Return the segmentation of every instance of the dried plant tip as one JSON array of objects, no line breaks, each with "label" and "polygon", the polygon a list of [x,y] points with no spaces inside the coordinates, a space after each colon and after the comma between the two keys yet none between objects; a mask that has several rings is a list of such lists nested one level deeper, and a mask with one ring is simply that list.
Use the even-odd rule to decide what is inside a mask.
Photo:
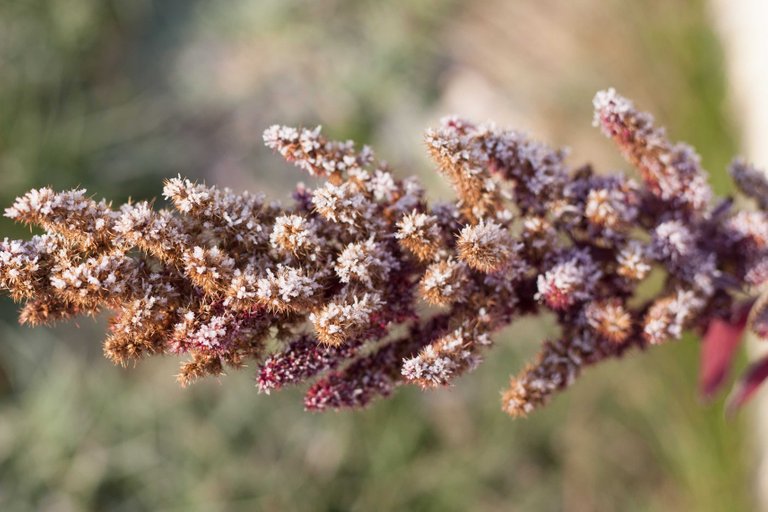
[{"label": "dried plant tip", "polygon": [[426,270],[419,284],[421,295],[429,304],[444,306],[460,301],[467,296],[468,292],[467,286],[469,281],[468,270],[463,263],[450,259],[431,264]]},{"label": "dried plant tip", "polygon": [[301,216],[297,215],[283,215],[276,218],[273,230],[270,236],[270,242],[285,253],[294,254],[304,254],[319,246],[319,241],[313,227],[308,220]]},{"label": "dried plant tip", "polygon": [[536,256],[541,256],[555,248],[557,244],[557,232],[549,221],[544,217],[535,215],[531,215],[523,218],[521,237],[526,249],[531,252]]},{"label": "dried plant tip", "polygon": [[614,343],[621,343],[625,341],[631,333],[632,327],[632,318],[618,299],[610,299],[606,300],[590,302],[585,308],[584,314],[590,328],[600,337]]},{"label": "dried plant tip", "polygon": [[580,336],[571,341],[561,340],[553,342],[545,342],[542,349],[537,356],[536,362],[527,366],[520,374],[511,379],[509,387],[502,395],[502,409],[508,414],[514,417],[524,417],[548,402],[554,393],[570,386],[580,374],[583,365],[594,353],[596,348],[593,340],[585,336]]},{"label": "dried plant tip", "polygon": [[481,272],[490,273],[500,270],[508,263],[512,254],[512,240],[507,230],[499,224],[491,220],[484,220],[473,226],[465,226],[460,233],[457,242],[459,257],[471,267]]},{"label": "dried plant tip", "polygon": [[343,302],[333,302],[326,305],[319,312],[310,314],[310,320],[313,324],[318,339],[323,343],[333,346],[338,346],[368,328],[371,322],[371,316],[381,305],[381,299],[379,295],[366,293],[360,297],[355,296]]},{"label": "dried plant tip", "polygon": [[99,245],[109,244],[112,224],[112,213],[107,203],[103,201],[98,203],[86,196],[86,189],[80,189],[57,193],[49,188],[41,188],[29,192],[16,200],[12,207],[5,209],[5,216],[26,224],[36,224],[50,231],[63,235],[71,242],[85,249],[92,249]]},{"label": "dried plant tip", "polygon": [[122,244],[129,247],[133,245],[166,262],[176,264],[183,264],[182,257],[189,247],[190,243],[190,235],[186,230],[183,222],[168,210],[154,211],[148,202],[140,202],[135,204],[129,204],[122,207],[114,228]]},{"label": "dried plant tip", "polygon": [[177,376],[177,380],[182,387],[186,387],[194,381],[206,376],[218,376],[223,374],[223,365],[220,357],[208,355],[193,354],[193,359],[181,365],[180,372]]},{"label": "dried plant tip", "polygon": [[395,236],[403,247],[412,253],[421,261],[428,261],[433,259],[440,245],[440,231],[438,223],[438,219],[434,216],[428,215],[414,211],[401,219],[397,224],[398,231]]},{"label": "dried plant tip", "polygon": [[139,273],[136,261],[120,252],[102,254],[98,257],[89,258],[79,264],[75,264],[67,258],[61,258],[51,269],[49,277],[50,284],[56,294],[66,301],[86,309],[96,309],[98,304],[109,306],[112,298],[123,296],[129,292]]},{"label": "dried plant tip", "polygon": [[375,210],[373,206],[354,184],[350,182],[345,182],[338,186],[328,182],[322,187],[315,190],[312,199],[313,204],[319,214],[330,222],[345,224],[351,227],[357,227],[365,221],[371,221]]},{"label": "dried plant tip", "polygon": [[729,168],[729,172],[740,191],[747,196],[752,198],[757,201],[759,207],[763,210],[768,209],[768,180],[764,171],[752,165],[740,158],[736,158],[731,164]]},{"label": "dried plant tip", "polygon": [[170,337],[173,320],[167,309],[169,298],[150,296],[135,300],[124,307],[117,316],[110,320],[110,335],[105,341],[103,349],[106,357],[116,364],[125,365],[128,361],[138,359],[144,355],[162,352],[165,342]]},{"label": "dried plant tip", "polygon": [[765,249],[768,244],[768,217],[765,212],[759,211],[742,211],[737,213],[729,219],[726,226],[734,243],[745,243],[747,250],[757,251],[761,251]]},{"label": "dried plant tip", "polygon": [[[330,409],[359,408],[365,407],[375,398],[389,396],[402,381],[400,373],[400,364],[403,357],[416,351],[422,344],[417,328],[411,335],[385,344],[369,354],[359,358],[342,370],[333,372],[317,381],[307,392],[304,399],[305,410],[318,412]],[[428,324],[433,323],[434,318]]]},{"label": "dried plant tip", "polygon": [[399,268],[399,264],[383,243],[377,243],[372,237],[363,242],[353,243],[346,246],[337,258],[334,268],[337,275],[342,283],[358,282],[363,284],[370,289],[374,289],[374,283],[381,283],[387,280],[391,272]]},{"label": "dried plant tip", "polygon": [[679,220],[668,221],[663,222],[656,227],[653,233],[653,249],[657,258],[661,260],[666,260],[676,263],[682,262],[693,254],[696,249],[694,236],[688,228]]},{"label": "dried plant tip", "polygon": [[316,277],[307,275],[304,270],[281,265],[278,265],[274,273],[270,268],[266,270],[266,277],[259,279],[257,283],[256,297],[259,303],[276,312],[295,311],[305,310],[311,307],[317,299],[316,294],[322,288]]},{"label": "dried plant tip", "polygon": [[590,190],[587,199],[585,207],[585,215],[588,221],[593,225],[603,229],[618,231],[623,231],[630,228],[637,214],[637,210],[630,199],[624,191],[617,189],[600,188]]},{"label": "dried plant tip", "polygon": [[235,264],[235,260],[217,247],[207,248],[196,246],[191,250],[184,251],[183,258],[185,273],[195,285],[210,293],[216,293],[228,286],[232,279]]},{"label": "dried plant tip", "polygon": [[278,390],[286,386],[299,383],[336,367],[355,356],[362,342],[361,340],[351,340],[347,345],[334,347],[319,344],[316,339],[305,335],[292,342],[282,351],[269,357],[265,362],[260,365],[257,379],[260,392],[268,394],[273,390]]},{"label": "dried plant tip", "polygon": [[434,387],[447,385],[455,377],[465,372],[474,369],[481,361],[475,350],[476,346],[490,344],[490,339],[485,335],[474,336],[467,330],[460,328],[428,345],[416,356],[403,360],[402,375],[407,379],[417,383],[423,387]]},{"label": "dried plant tip", "polygon": [[554,310],[565,310],[579,302],[589,299],[594,285],[602,274],[587,252],[581,251],[574,251],[561,258],[562,261],[543,274],[539,275],[537,279],[537,292],[535,298]]},{"label": "dried plant tip", "polygon": [[188,179],[184,179],[180,176],[166,180],[163,190],[163,195],[166,199],[170,199],[174,205],[181,213],[194,215],[202,212],[209,208],[215,199],[216,193],[215,189],[194,183]]},{"label": "dried plant tip", "polygon": [[36,274],[40,267],[40,255],[35,243],[10,240],[6,238],[0,245],[0,287],[9,291],[13,300],[19,301],[33,298],[37,291]]},{"label": "dried plant tip", "polygon": [[670,143],[667,139],[664,130],[653,127],[653,117],[649,114],[637,111],[631,101],[617,94],[613,88],[605,91],[598,92],[594,99],[595,114],[594,123],[602,128],[603,133],[614,140],[628,161],[638,168],[649,190],[661,200],[699,211],[708,205],[711,197],[711,190],[708,185],[697,154],[687,145]]},{"label": "dried plant tip", "polygon": [[647,313],[644,321],[643,332],[645,339],[652,344],[660,344],[670,340],[676,340],[681,338],[684,330],[688,327],[688,323],[704,305],[698,294],[690,290],[679,290],[673,294],[654,301]]},{"label": "dried plant tip", "polygon": [[33,327],[41,325],[51,325],[56,321],[69,319],[83,312],[79,307],[55,297],[45,296],[27,301],[24,305],[19,314],[19,322],[23,325],[28,325]]},{"label": "dried plant tip", "polygon": [[329,141],[322,136],[320,125],[313,129],[297,129],[285,126],[274,125],[266,130],[263,135],[263,139],[267,147],[279,152],[286,160],[293,163],[313,176],[323,176],[334,175],[340,179],[342,174],[351,170],[358,169],[371,163],[374,155],[366,145],[359,154],[355,149],[352,141],[339,142]]},{"label": "dried plant tip", "polygon": [[647,255],[647,251],[644,245],[638,241],[634,240],[630,240],[626,246],[622,247],[617,256],[618,269],[616,270],[617,274],[631,281],[640,281],[644,279],[651,270],[650,260]]}]

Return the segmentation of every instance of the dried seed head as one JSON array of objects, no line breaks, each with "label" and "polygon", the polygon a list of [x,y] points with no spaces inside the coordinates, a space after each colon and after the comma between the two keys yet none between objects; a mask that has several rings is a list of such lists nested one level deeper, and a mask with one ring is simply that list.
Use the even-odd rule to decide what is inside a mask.
[{"label": "dried seed head", "polygon": [[619,252],[617,256],[617,264],[618,262],[617,274],[631,281],[639,281],[645,278],[651,269],[650,260],[647,256],[647,251],[644,245],[635,240],[630,240]]},{"label": "dried seed head", "polygon": [[764,171],[748,163],[744,159],[736,158],[731,164],[729,168],[729,172],[740,191],[747,196],[755,199],[762,210],[768,209],[768,180]]},{"label": "dried seed head", "polygon": [[313,176],[331,176],[335,179],[340,179],[343,174],[351,170],[358,169],[371,163],[374,158],[370,148],[366,147],[359,153],[355,150],[354,145],[351,141],[340,142],[328,141],[321,134],[321,126],[311,129],[297,129],[285,126],[275,125],[264,131],[263,139],[267,147],[277,151],[288,161],[293,163]]},{"label": "dried seed head", "polygon": [[353,228],[360,227],[367,221],[371,220],[374,214],[374,207],[360,192],[359,188],[351,182],[345,182],[338,186],[328,182],[322,187],[315,190],[313,196],[312,201],[318,213],[328,220],[337,223],[341,223]]},{"label": "dried seed head", "polygon": [[[266,276],[256,282],[255,296],[259,303],[271,310],[277,312],[297,311],[306,310],[314,304],[316,299],[316,294],[320,291],[321,287],[316,277],[307,275],[303,269],[293,268],[279,264],[274,272],[270,269],[266,269]],[[248,290],[248,284],[245,289]]]},{"label": "dried seed head", "polygon": [[579,375],[583,366],[595,355],[597,348],[594,340],[587,335],[580,335],[571,340],[560,340],[553,342],[544,342],[543,348],[539,353],[534,364],[530,364],[518,375],[511,379],[509,387],[502,395],[502,409],[513,417],[525,417],[537,408],[546,404],[551,398],[554,393],[570,386]]},{"label": "dried seed head", "polygon": [[625,341],[631,333],[632,327],[632,318],[618,299],[610,299],[606,300],[590,302],[585,308],[584,313],[588,325],[594,331],[596,335],[613,343],[621,343]]},{"label": "dried seed head", "polygon": [[553,250],[557,245],[557,233],[553,226],[546,218],[540,216],[533,215],[523,218],[521,237],[524,244],[525,248],[535,256],[540,257]]},{"label": "dried seed head", "polygon": [[673,144],[667,140],[664,130],[653,127],[653,118],[650,114],[638,112],[630,101],[618,95],[614,89],[597,92],[594,101],[595,113],[594,124],[601,127],[604,134],[615,141],[628,161],[639,169],[650,192],[663,201],[695,210],[700,210],[706,207],[710,201],[711,191],[706,182],[706,177],[700,166],[700,158],[689,146],[682,144]]},{"label": "dried seed head", "polygon": [[25,242],[6,239],[0,245],[0,287],[10,291],[13,299],[19,301],[33,298],[37,291],[36,280],[36,274],[40,268],[40,255],[35,249],[36,241]]},{"label": "dried seed head", "polygon": [[148,202],[140,202],[123,206],[115,224],[115,230],[122,245],[129,247],[134,245],[138,248],[168,263],[183,265],[182,256],[189,249],[190,241],[190,235],[183,221],[168,210],[154,211]]},{"label": "dried seed head", "polygon": [[180,372],[177,376],[177,380],[182,387],[186,387],[194,381],[205,376],[217,376],[223,374],[224,368],[221,358],[218,356],[198,354],[194,354],[192,360],[183,364],[181,367]]},{"label": "dried seed head", "polygon": [[347,245],[337,258],[334,268],[342,283],[358,282],[363,284],[370,289],[374,289],[374,283],[380,283],[387,280],[391,272],[399,267],[398,263],[382,243],[376,243],[372,237],[365,241]]},{"label": "dried seed head", "polygon": [[209,292],[215,292],[226,288],[232,280],[235,263],[234,259],[217,247],[207,248],[196,246],[189,250],[185,250],[182,257],[186,274],[195,285]]},{"label": "dried seed head", "polygon": [[113,219],[108,203],[102,201],[98,203],[86,196],[87,190],[79,189],[66,192],[56,193],[49,188],[41,188],[29,192],[16,200],[12,207],[5,209],[5,216],[22,223],[38,225],[51,232],[61,234],[70,242],[84,249],[93,249],[97,247],[110,244]]},{"label": "dried seed head", "polygon": [[467,296],[468,272],[465,264],[451,259],[431,264],[426,270],[419,284],[422,297],[430,304],[441,306],[446,306],[452,303],[460,301]]},{"label": "dried seed head", "polygon": [[318,340],[328,345],[335,346],[340,345],[349,339],[359,334],[371,325],[371,315],[381,306],[381,299],[378,295],[365,293],[361,297],[355,296],[342,302],[333,302],[326,305],[318,312],[310,315],[309,319],[313,323]]},{"label": "dried seed head", "polygon": [[663,222],[656,227],[653,233],[653,248],[657,258],[663,260],[668,260],[675,263],[682,262],[685,258],[690,258],[696,249],[694,236],[688,228],[679,220],[668,221]]},{"label": "dried seed head", "polygon": [[331,346],[319,344],[317,340],[309,336],[303,335],[291,343],[282,351],[269,357],[260,367],[257,380],[260,392],[268,394],[272,391],[290,385],[299,383],[341,365],[346,360],[356,355],[360,343],[352,343],[342,346]]},{"label": "dried seed head", "polygon": [[680,339],[689,322],[704,305],[703,301],[695,292],[688,290],[678,290],[673,294],[654,301],[647,313],[644,322],[643,333],[647,341],[652,344],[660,344],[670,340]]},{"label": "dried seed head", "polygon": [[273,246],[285,253],[294,254],[305,254],[319,246],[319,241],[317,238],[316,231],[309,221],[302,216],[291,214],[277,217],[270,237],[270,241]]},{"label": "dried seed head", "polygon": [[764,212],[756,211],[742,211],[737,213],[727,221],[727,228],[731,236],[733,241],[737,243],[742,242],[751,250],[760,251],[764,249],[768,246],[768,218]]},{"label": "dried seed head", "polygon": [[[120,365],[149,354],[186,354],[191,358],[178,375],[182,384],[254,361],[259,367],[259,388],[265,392],[316,377],[304,400],[309,410],[363,406],[409,381],[425,386],[443,385],[476,365],[491,333],[521,316],[552,308],[564,335],[561,341],[545,344],[536,362],[514,379],[504,398],[505,411],[523,416],[571,383],[584,367],[641,347],[680,337],[684,330],[722,317],[768,280],[768,180],[740,161],[731,170],[738,185],[757,201],[758,212],[740,211],[729,199],[709,209],[710,192],[697,156],[688,146],[671,143],[650,118],[611,90],[596,96],[596,121],[640,171],[644,182],[640,186],[620,175],[606,176],[585,165],[571,172],[564,162],[565,152],[553,150],[516,132],[450,118],[427,134],[428,150],[456,191],[457,201],[430,206],[417,179],[398,179],[365,148],[358,151],[350,141],[329,141],[315,130],[272,127],[263,134],[266,144],[322,181],[314,191],[299,185],[289,206],[265,202],[264,196],[197,184],[179,176],[166,182],[163,192],[174,208],[155,210],[150,202],[129,203],[115,210],[86,196],[83,190],[56,193],[44,187],[19,198],[5,214],[23,223],[39,225],[47,232],[28,241],[3,240],[0,244],[0,287],[24,304],[19,320],[33,325],[109,309],[113,315],[104,349],[107,356]],[[650,297],[637,287],[653,263],[665,274],[665,291]],[[753,310],[752,327],[765,335],[765,309],[762,298]],[[427,303],[446,308],[439,312],[418,303],[419,294]],[[311,321],[315,336],[301,334]]]},{"label": "dried seed head", "polygon": [[591,224],[600,228],[615,231],[623,231],[629,229],[637,214],[637,210],[628,197],[622,190],[615,189],[599,188],[601,189],[592,189],[588,194],[585,209],[585,215],[587,219]]},{"label": "dried seed head", "polygon": [[480,360],[474,349],[476,345],[491,343],[486,334],[475,341],[472,333],[460,328],[421,349],[419,355],[403,360],[402,375],[407,379],[417,383],[423,387],[433,387],[447,385],[455,377],[476,367]]},{"label": "dried seed head", "polygon": [[441,235],[437,217],[414,211],[401,219],[397,224],[398,230],[395,236],[403,247],[412,253],[421,261],[428,261],[433,259],[440,245],[441,239]]},{"label": "dried seed head", "polygon": [[471,267],[476,270],[486,273],[491,273],[499,270],[508,263],[512,254],[512,241],[507,230],[501,225],[491,220],[481,222],[473,226],[465,226],[458,237],[457,246],[459,257]]},{"label": "dried seed head", "polygon": [[561,258],[560,262],[543,274],[539,275],[537,279],[537,287],[538,291],[535,298],[555,310],[565,310],[578,303],[589,299],[594,285],[601,276],[601,272],[592,260],[588,253],[581,251],[574,251]]}]

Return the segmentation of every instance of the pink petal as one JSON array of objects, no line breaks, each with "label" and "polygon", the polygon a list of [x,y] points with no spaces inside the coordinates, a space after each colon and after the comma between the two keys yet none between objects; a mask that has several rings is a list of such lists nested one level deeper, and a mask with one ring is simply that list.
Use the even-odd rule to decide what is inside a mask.
[{"label": "pink petal", "polygon": [[766,378],[768,378],[768,355],[751,365],[734,388],[728,400],[727,411],[730,415],[734,413],[752,397]]},{"label": "pink petal", "polygon": [[746,325],[745,321],[740,319],[734,323],[721,319],[716,318],[709,323],[706,333],[702,341],[700,359],[699,392],[703,399],[710,399],[721,388],[729,373],[736,350],[740,343]]}]

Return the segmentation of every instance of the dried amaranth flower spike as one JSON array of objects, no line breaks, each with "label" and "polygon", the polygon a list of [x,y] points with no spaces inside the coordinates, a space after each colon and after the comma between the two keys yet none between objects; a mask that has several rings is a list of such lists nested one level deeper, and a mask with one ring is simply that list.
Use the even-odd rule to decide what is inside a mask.
[{"label": "dried amaranth flower spike", "polygon": [[[565,151],[551,149],[517,132],[449,117],[425,135],[428,151],[457,194],[455,203],[429,204],[415,178],[398,178],[367,148],[325,139],[320,130],[273,126],[263,133],[266,145],[321,182],[314,191],[300,184],[290,205],[268,202],[264,196],[207,186],[179,177],[168,180],[162,192],[172,207],[159,209],[147,202],[128,203],[116,209],[77,190],[57,193],[45,187],[25,194],[5,211],[8,218],[42,227],[46,232],[25,241],[5,239],[0,245],[0,286],[24,306],[19,319],[34,326],[108,309],[112,315],[104,353],[121,365],[156,353],[185,356],[178,378],[182,384],[249,363],[257,365],[258,390],[267,393],[292,385],[309,384],[304,403],[309,411],[363,406],[407,383],[427,387],[446,386],[492,355],[492,334],[521,316],[551,310],[562,328],[557,341],[545,341],[537,358],[512,380],[503,397],[503,410],[514,416],[526,415],[575,381],[585,367],[642,347],[680,338],[684,331],[731,319],[768,279],[768,181],[760,171],[737,158],[729,169],[739,188],[754,201],[753,209],[736,211],[728,200],[715,204],[698,156],[687,145],[670,142],[648,114],[637,111],[631,102],[610,89],[595,96],[595,122],[639,172],[640,182],[622,175],[601,175],[587,165],[571,170],[565,162]],[[644,301],[636,296],[638,287],[655,267],[666,275],[662,291]],[[765,297],[758,299],[749,320],[759,335],[768,335]]]}]

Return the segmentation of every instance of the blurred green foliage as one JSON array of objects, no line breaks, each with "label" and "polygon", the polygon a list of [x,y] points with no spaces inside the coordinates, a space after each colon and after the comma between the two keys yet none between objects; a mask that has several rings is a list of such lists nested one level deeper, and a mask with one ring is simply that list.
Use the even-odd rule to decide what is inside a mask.
[{"label": "blurred green foliage", "polygon": [[[112,367],[100,354],[104,319],[49,329],[18,328],[13,322],[15,307],[3,301],[0,328],[0,510],[215,511],[219,510],[312,511],[690,510],[715,512],[750,510],[747,446],[741,421],[725,422],[719,403],[704,408],[695,395],[698,348],[693,338],[590,370],[570,392],[526,421],[511,421],[499,411],[498,392],[542,338],[556,334],[548,323],[525,319],[504,331],[486,363],[451,389],[427,393],[408,388],[362,412],[314,415],[302,412],[299,392],[290,391],[269,397],[257,395],[250,370],[182,390],[174,384],[175,360],[149,361],[129,370]],[[394,116],[416,119],[441,100],[443,72],[454,57],[445,48],[466,14],[455,1],[293,1],[9,0],[0,3],[0,199],[5,205],[28,188],[50,184],[59,188],[81,185],[116,201],[157,194],[162,177],[179,173],[232,184],[251,179],[250,185],[281,194],[300,176],[260,149],[260,130],[274,122],[309,124],[322,120],[332,134],[374,143],[383,138]],[[652,94],[669,95],[659,115],[675,135],[697,145],[710,169],[721,169],[735,146],[722,107],[724,93],[718,48],[699,1],[678,2],[691,12],[686,18],[655,17],[633,36],[645,55],[670,62],[686,77],[685,86],[672,91],[654,89],[654,69],[638,70]],[[659,2],[647,0],[634,6],[633,17],[659,7]],[[3,235],[24,236],[25,230],[2,221]],[[719,192],[728,190],[722,173],[712,173]],[[393,159],[413,163],[411,156],[395,154]]]}]

